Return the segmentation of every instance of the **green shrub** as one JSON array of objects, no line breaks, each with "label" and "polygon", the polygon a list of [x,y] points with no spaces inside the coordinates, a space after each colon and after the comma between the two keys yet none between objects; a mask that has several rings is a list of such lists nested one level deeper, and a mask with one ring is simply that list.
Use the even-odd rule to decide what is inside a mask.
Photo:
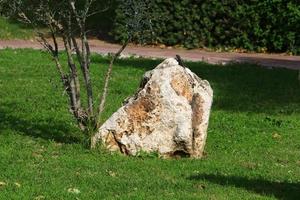
[{"label": "green shrub", "polygon": [[[150,9],[152,17],[152,34],[144,35],[147,44],[160,43],[168,45],[181,45],[188,48],[204,47],[229,48],[240,48],[258,51],[265,49],[272,52],[280,52],[291,51],[295,53],[300,53],[300,5],[298,0],[224,0],[183,0],[179,1],[165,0],[152,0],[152,4]],[[116,9],[116,17],[112,33],[116,40],[123,40],[126,35],[124,23],[125,16],[124,11],[120,7]],[[135,38],[136,41],[140,38]]]}]

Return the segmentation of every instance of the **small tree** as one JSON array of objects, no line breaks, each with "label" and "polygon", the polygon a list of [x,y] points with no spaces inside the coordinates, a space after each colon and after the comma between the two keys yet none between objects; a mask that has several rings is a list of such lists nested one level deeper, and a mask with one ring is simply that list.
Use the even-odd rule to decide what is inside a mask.
[{"label": "small tree", "polygon": [[[135,34],[139,34],[150,27],[150,23],[145,23],[148,18],[147,12],[149,4],[148,1],[123,0],[119,2],[120,6],[124,6],[126,12],[125,14],[127,18],[126,24],[127,30],[127,37],[118,51],[111,55],[109,67],[105,75],[104,84],[102,94],[96,95],[100,97],[99,101],[94,97],[90,71],[91,53],[89,43],[87,36],[87,21],[88,17],[96,13],[101,12],[101,8],[93,9],[92,6],[95,2],[95,0],[7,0],[0,0],[0,7],[5,8],[5,12],[9,15],[13,14],[17,14],[22,21],[32,26],[37,34],[38,40],[52,57],[64,89],[69,99],[69,107],[72,114],[76,120],[81,131],[90,139],[100,126],[108,92],[110,79],[114,63],[126,47]],[[67,65],[62,64],[61,53],[59,50],[58,37],[63,39],[63,49],[67,56]],[[49,33],[40,32],[37,28],[42,25],[48,29]],[[87,100],[85,105],[82,100],[81,90],[85,91]],[[83,76],[83,82],[80,81],[79,76]],[[100,103],[96,107],[96,102]]]}]

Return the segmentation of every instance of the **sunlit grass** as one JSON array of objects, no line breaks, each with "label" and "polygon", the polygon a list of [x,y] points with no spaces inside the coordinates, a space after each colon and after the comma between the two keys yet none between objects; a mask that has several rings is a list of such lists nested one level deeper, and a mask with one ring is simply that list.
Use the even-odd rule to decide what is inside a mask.
[{"label": "sunlit grass", "polygon": [[[297,79],[297,71],[282,69],[267,70],[256,66],[243,64],[226,66],[215,66],[202,63],[187,63],[191,70],[210,82],[214,91],[214,100],[209,127],[205,158],[201,160],[184,159],[176,160],[164,160],[147,156],[136,158],[85,149],[81,143],[82,136],[67,108],[67,98],[63,93],[62,87],[52,62],[45,52],[31,50],[0,50],[0,199],[142,199],[297,199],[300,193],[300,89]],[[134,93],[144,72],[156,66],[160,61],[141,59],[125,59],[117,62],[114,69],[105,115],[106,119],[119,107],[124,99]],[[95,90],[99,91],[103,83],[103,73],[106,72],[108,60],[98,55],[93,55],[91,70]]]}]

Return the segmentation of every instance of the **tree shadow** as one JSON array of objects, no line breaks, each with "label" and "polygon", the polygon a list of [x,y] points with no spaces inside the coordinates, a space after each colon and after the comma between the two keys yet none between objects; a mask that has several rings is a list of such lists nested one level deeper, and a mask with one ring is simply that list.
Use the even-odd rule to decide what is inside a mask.
[{"label": "tree shadow", "polygon": [[0,131],[7,130],[12,130],[18,133],[36,138],[41,138],[47,140],[53,140],[60,143],[64,143],[68,144],[73,143],[80,143],[80,138],[74,133],[74,129],[64,121],[59,121],[52,118],[33,120],[21,118],[15,116],[15,111],[13,110],[16,106],[13,102],[8,104],[2,105],[0,107]]},{"label": "tree shadow", "polygon": [[291,57],[288,61],[287,59],[282,59],[282,57],[273,58],[257,57],[241,56],[237,56],[233,58],[232,61],[242,63],[254,63],[265,66],[272,67],[287,67],[291,69],[298,70],[299,70],[300,63],[300,59],[295,57]]},{"label": "tree shadow", "polygon": [[191,70],[196,73],[200,77],[209,81],[214,91],[214,98],[213,109],[226,110],[236,112],[247,112],[273,114],[288,115],[295,113],[300,113],[300,89],[297,77],[297,72],[298,71],[280,68],[268,69],[256,65],[243,63],[239,64],[231,64],[224,66],[198,65],[195,63],[191,63]]},{"label": "tree shadow", "polygon": [[262,179],[249,179],[244,177],[230,176],[219,175],[211,174],[201,174],[197,175],[194,175],[187,178],[190,180],[203,181],[207,181],[224,186],[232,186],[245,189],[262,195],[269,196],[274,196],[278,199],[287,200],[294,200],[299,198],[300,192],[300,183],[277,182],[274,182]]},{"label": "tree shadow", "polygon": [[[201,62],[187,62],[186,65],[201,78],[209,81],[214,91],[214,96],[213,109],[218,110],[223,110],[237,112],[247,112],[271,114],[289,115],[295,113],[300,113],[300,87],[297,76],[298,76],[298,72],[294,70],[279,68],[268,69],[254,64],[239,63],[235,64],[229,64],[225,66],[217,65],[212,65]],[[134,67],[147,71],[152,69],[158,65],[162,60],[140,59],[121,59],[116,62],[116,71],[118,67]],[[107,65],[108,60],[94,58],[93,61],[99,63]]]},{"label": "tree shadow", "polygon": [[[237,112],[268,113],[272,114],[277,113],[283,115],[289,115],[294,113],[300,113],[300,87],[297,78],[297,72],[292,70],[282,69],[274,69],[270,70],[253,65],[245,64],[234,64],[226,66],[212,65],[199,62],[187,62],[186,65],[195,73],[200,77],[209,81],[214,91],[214,95],[213,110],[221,110]],[[80,142],[80,138],[76,129],[62,119],[61,120],[55,119],[50,116],[46,116],[46,119],[38,118],[33,120],[29,117],[23,118],[19,116],[14,109],[17,103],[0,104],[0,131],[6,129],[14,130],[22,134],[34,137],[38,137],[49,140],[53,139],[58,142],[67,143]],[[161,62],[161,60],[141,59],[122,59],[117,61],[114,70],[118,71],[118,68],[137,68],[146,71],[151,70]],[[108,59],[93,55],[92,62],[104,65],[108,65]],[[25,105],[17,105],[20,106],[27,106]]]}]

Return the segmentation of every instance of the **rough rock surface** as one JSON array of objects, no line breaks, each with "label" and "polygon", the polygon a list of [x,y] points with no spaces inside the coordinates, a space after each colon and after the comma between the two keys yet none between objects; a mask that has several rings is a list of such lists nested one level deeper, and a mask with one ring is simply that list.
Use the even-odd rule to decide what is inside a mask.
[{"label": "rough rock surface", "polygon": [[100,128],[92,140],[93,147],[99,142],[112,151],[119,151],[128,155],[135,155],[141,151],[150,152],[156,152],[164,156],[179,156],[183,155],[198,158],[202,157],[206,139],[210,110],[212,102],[213,92],[209,84],[206,80],[202,80],[188,69],[179,65],[175,59],[169,58],[164,61],[153,70],[146,72],[141,82],[140,88],[136,94],[124,103],[124,105],[107,120]]}]

